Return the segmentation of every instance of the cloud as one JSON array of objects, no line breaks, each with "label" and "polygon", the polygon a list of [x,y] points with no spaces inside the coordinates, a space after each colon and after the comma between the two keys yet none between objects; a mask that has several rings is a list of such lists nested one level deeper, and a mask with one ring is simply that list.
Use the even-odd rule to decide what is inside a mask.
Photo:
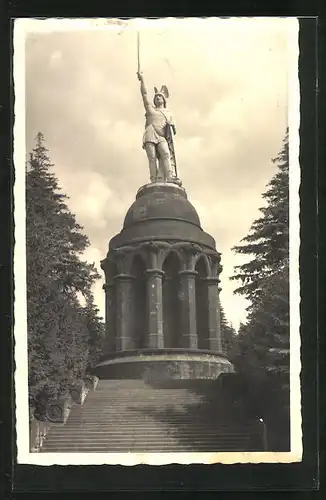
[{"label": "cloud", "polygon": [[[235,284],[228,281],[237,258],[230,250],[246,234],[262,203],[261,194],[276,169],[270,160],[278,154],[287,125],[287,90],[288,68],[287,51],[289,20],[278,18],[261,19],[237,18],[233,19],[175,20],[167,22],[152,22],[140,32],[141,63],[149,93],[155,85],[167,84],[170,92],[169,106],[173,112],[177,126],[176,147],[179,171],[190,200],[198,210],[203,228],[215,238],[224,263],[222,298],[227,317],[236,325],[245,317],[245,301],[232,295]],[[54,31],[47,33],[31,32],[26,39],[26,131],[27,151],[31,151],[37,131],[43,131],[61,187],[70,196],[69,205],[91,241],[91,255],[96,262],[105,257],[110,239],[121,230],[124,217],[140,186],[149,181],[146,155],[141,146],[144,123],[144,113],[137,80],[136,33],[130,22],[130,29],[104,30]],[[103,315],[103,292],[98,284],[96,297]]]}]

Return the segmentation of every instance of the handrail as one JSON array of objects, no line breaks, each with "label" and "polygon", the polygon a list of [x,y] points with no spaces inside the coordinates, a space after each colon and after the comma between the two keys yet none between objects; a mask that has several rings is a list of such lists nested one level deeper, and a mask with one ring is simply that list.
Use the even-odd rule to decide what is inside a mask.
[{"label": "handrail", "polygon": [[263,441],[264,452],[268,450],[268,435],[267,426],[262,417],[259,417],[258,419],[259,425],[260,423],[263,429],[262,433],[263,433],[262,439]]}]

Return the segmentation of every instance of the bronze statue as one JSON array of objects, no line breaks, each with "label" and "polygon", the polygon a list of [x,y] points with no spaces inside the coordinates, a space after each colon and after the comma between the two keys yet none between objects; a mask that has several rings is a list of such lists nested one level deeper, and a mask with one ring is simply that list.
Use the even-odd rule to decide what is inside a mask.
[{"label": "bronze statue", "polygon": [[153,104],[149,101],[142,73],[138,71],[138,78],[141,83],[140,87],[144,105],[146,112],[146,118],[145,131],[143,137],[143,147],[146,151],[149,163],[150,177],[151,182],[175,182],[181,184],[177,177],[175,153],[173,137],[176,133],[176,130],[172,115],[167,109],[167,101],[169,94],[167,87],[163,85],[160,91],[154,86],[154,95]]}]

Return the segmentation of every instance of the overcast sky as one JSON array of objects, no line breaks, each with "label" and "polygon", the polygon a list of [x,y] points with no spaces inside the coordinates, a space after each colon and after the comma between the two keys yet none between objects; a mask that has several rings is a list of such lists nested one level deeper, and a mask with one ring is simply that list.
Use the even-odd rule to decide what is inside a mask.
[{"label": "overcast sky", "polygon": [[[242,260],[230,250],[246,235],[262,204],[261,195],[276,169],[271,160],[280,150],[287,125],[287,97],[289,20],[283,19],[244,19],[178,20],[167,22],[150,21],[141,31],[141,66],[148,89],[166,84],[170,92],[169,106],[177,124],[176,149],[179,174],[192,204],[196,207],[204,230],[212,235],[222,256],[223,272],[221,276],[222,302],[228,319],[237,327],[245,318],[246,300],[233,294],[236,283],[229,280],[234,266]],[[62,190],[70,196],[69,205],[92,242],[85,256],[97,265],[106,255],[109,240],[121,229],[124,217],[139,187],[149,181],[146,155],[141,146],[144,123],[144,114],[137,76],[136,30],[130,22],[128,27],[116,28],[73,29],[76,25],[46,33],[31,32],[26,39],[26,150],[31,151],[37,131],[43,132]],[[95,288],[96,302],[104,316],[104,294],[101,281]]]}]

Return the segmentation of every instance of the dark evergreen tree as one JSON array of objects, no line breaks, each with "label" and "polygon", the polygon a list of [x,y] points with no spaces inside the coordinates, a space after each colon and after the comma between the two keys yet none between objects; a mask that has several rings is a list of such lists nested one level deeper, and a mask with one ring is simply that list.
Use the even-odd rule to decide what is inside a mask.
[{"label": "dark evergreen tree", "polygon": [[220,317],[221,331],[222,349],[224,354],[230,359],[234,358],[236,346],[236,331],[232,326],[226,319],[224,309],[220,301],[219,303]]},{"label": "dark evergreen tree", "polygon": [[247,255],[252,258],[246,263],[235,267],[236,273],[231,279],[241,281],[241,286],[234,291],[245,296],[250,302],[249,310],[256,307],[260,300],[266,279],[287,265],[289,253],[289,157],[288,134],[286,134],[281,152],[273,161],[277,166],[278,170],[268,185],[266,192],[262,195],[268,204],[260,209],[262,216],[253,222],[249,234],[242,239],[242,244],[234,247],[234,251],[243,255]]},{"label": "dark evergreen tree", "polygon": [[289,354],[290,350],[289,339],[289,174],[288,135],[286,135],[282,150],[274,160],[278,170],[268,185],[263,197],[267,202],[266,206],[260,209],[262,216],[252,224],[250,232],[234,250],[251,258],[248,262],[236,267],[236,274],[232,278],[242,283],[234,292],[243,295],[249,300],[247,323],[241,325],[238,334],[238,349],[233,361],[238,372],[249,379],[254,391],[250,402],[260,415],[267,419],[276,447],[280,447],[280,441],[288,441],[289,399]]},{"label": "dark evergreen tree", "polygon": [[249,262],[236,267],[236,275],[231,278],[239,280],[243,283],[234,292],[245,295],[250,302],[247,325],[242,327],[239,337],[239,343],[248,368],[264,370],[270,372],[279,372],[288,373],[289,365],[289,178],[288,149],[288,135],[286,135],[281,153],[272,161],[277,165],[278,170],[268,185],[263,197],[267,202],[267,206],[260,209],[263,215],[253,223],[249,234],[242,240],[243,244],[234,248],[235,251],[252,257]]},{"label": "dark evergreen tree", "polygon": [[88,343],[89,354],[88,359],[88,367],[92,367],[98,362],[101,355],[105,347],[105,325],[103,321],[99,321],[99,311],[94,302],[93,297],[91,294],[86,301],[86,305],[84,311],[87,328],[89,334]]},{"label": "dark evergreen tree", "polygon": [[[84,235],[80,226],[66,204],[67,196],[61,192],[57,179],[51,171],[52,166],[48,156],[48,151],[44,146],[44,137],[40,132],[36,139],[36,146],[30,155],[26,176],[26,235],[27,269],[28,338],[30,404],[34,406],[39,399],[45,400],[65,393],[71,384],[82,377],[89,362],[89,354],[91,333],[88,329],[87,319],[92,307],[93,323],[100,322],[92,301],[92,285],[99,276],[94,266],[82,260],[82,254],[89,244],[88,238]],[[83,309],[78,299],[79,293],[84,296],[88,305]]]}]

